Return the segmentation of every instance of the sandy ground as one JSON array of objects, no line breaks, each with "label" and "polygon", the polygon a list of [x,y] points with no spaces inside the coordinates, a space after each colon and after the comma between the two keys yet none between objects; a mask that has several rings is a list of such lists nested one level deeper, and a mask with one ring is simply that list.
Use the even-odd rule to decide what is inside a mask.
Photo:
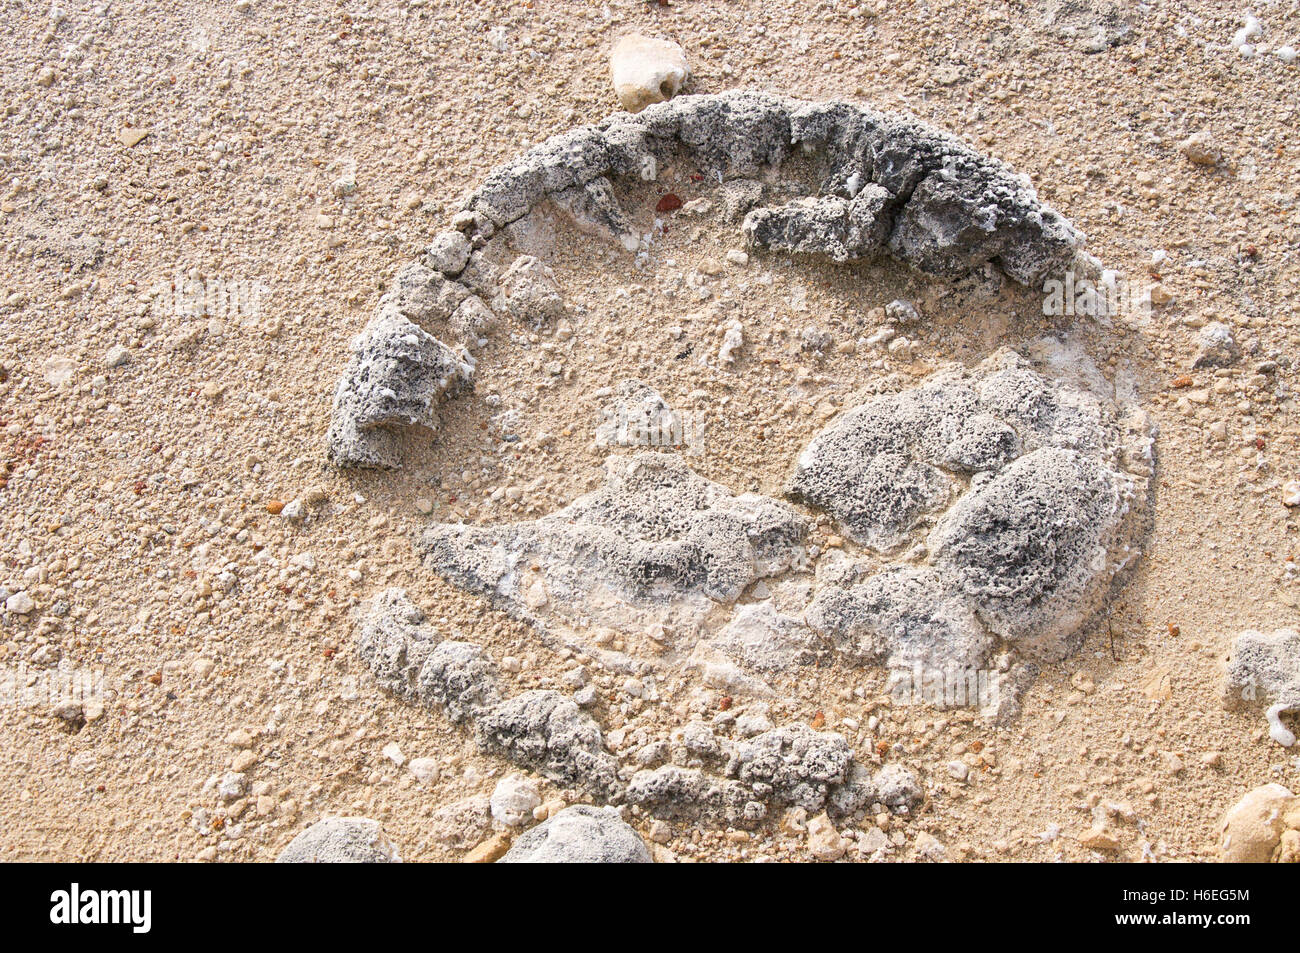
[{"label": "sandy ground", "polygon": [[[1236,631],[1297,623],[1297,517],[1281,503],[1300,441],[1296,410],[1299,65],[1230,47],[1241,16],[1212,3],[1154,3],[1129,12],[1126,42],[1089,54],[1035,3],[483,2],[183,3],[143,12],[128,4],[9,4],[0,55],[0,252],[0,587],[30,594],[34,609],[0,617],[0,658],[10,691],[0,712],[0,857],[16,859],[270,860],[306,823],[340,812],[378,818],[407,859],[455,859],[490,831],[448,807],[489,793],[502,770],[437,713],[413,710],[378,693],[352,651],[351,608],[382,585],[404,585],[439,624],[525,663],[515,685],[551,685],[565,660],[547,656],[523,626],[417,568],[410,536],[426,518],[501,521],[547,512],[597,484],[603,452],[592,445],[597,387],[638,375],[681,404],[699,390],[710,428],[697,470],[733,488],[775,493],[807,436],[861,386],[906,382],[949,359],[973,363],[1000,344],[1021,344],[1066,321],[1043,319],[1035,293],[932,282],[885,263],[831,271],[778,261],[725,264],[740,237],[714,221],[673,225],[648,270],[580,236],[554,242],[553,263],[571,304],[572,338],[499,333],[481,353],[475,393],[448,406],[442,435],[411,439],[408,466],[392,474],[341,475],[323,462],[332,387],[384,287],[492,167],[552,133],[615,111],[604,54],[614,37],[631,29],[676,38],[688,50],[698,93],[748,86],[814,99],[844,98],[915,113],[1029,174],[1043,197],[1079,225],[1104,263],[1173,295],[1150,316],[1074,328],[1104,366],[1132,369],[1160,430],[1155,521],[1143,559],[1077,657],[1044,670],[1015,724],[997,730],[961,713],[878,707],[872,672],[814,674],[800,681],[792,718],[862,725],[848,735],[865,761],[879,751],[919,772],[929,795],[921,812],[890,830],[900,860],[928,833],[956,860],[1213,859],[1218,817],[1247,789],[1269,781],[1300,786],[1300,759],[1269,740],[1258,712],[1225,712],[1218,703],[1223,660]],[[872,309],[905,294],[927,314],[912,357],[836,352],[820,359],[799,350],[798,331],[812,324],[847,342],[870,330]],[[660,857],[808,859],[801,832],[775,823],[752,834],[669,825]],[[84,725],[15,695],[40,688],[58,668],[104,668],[114,691]],[[716,352],[719,298],[742,303],[748,342],[734,369],[711,370],[680,351]],[[1211,319],[1231,324],[1244,357],[1228,369],[1189,371],[1199,326]],[[171,290],[190,281],[244,295],[205,316],[184,315]],[[1300,10],[1294,2],[1256,7],[1269,46],[1300,41]],[[1077,843],[1097,810],[1109,816],[1119,849],[1096,854]],[[1195,132],[1223,149],[1219,167],[1192,165],[1177,146]],[[423,782],[381,752],[390,744],[439,765]],[[248,789],[228,800],[209,783],[235,766]],[[301,522],[267,512],[296,497],[311,501]],[[661,184],[688,199],[707,192],[684,175]],[[974,765],[969,785],[957,783],[944,768],[955,757]],[[521,440],[503,442],[502,412]]]}]

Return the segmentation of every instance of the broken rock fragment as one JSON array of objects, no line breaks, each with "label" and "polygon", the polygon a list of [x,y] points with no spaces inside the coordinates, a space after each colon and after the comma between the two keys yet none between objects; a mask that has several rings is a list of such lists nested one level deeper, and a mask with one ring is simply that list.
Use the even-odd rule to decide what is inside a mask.
[{"label": "broken rock fragment", "polygon": [[748,243],[791,254],[820,254],[840,263],[874,256],[884,247],[890,224],[885,213],[890,194],[880,186],[868,185],[852,199],[830,196],[797,200],[782,206],[753,210],[746,215],[741,231]]},{"label": "broken rock fragment", "polygon": [[501,754],[511,763],[534,769],[550,779],[609,795],[619,790],[616,760],[605,749],[599,726],[570,699],[553,691],[531,691],[503,700],[497,668],[478,645],[458,640],[445,640],[401,589],[385,590],[361,608],[357,626],[357,651],[383,689],[414,703],[443,710],[453,722],[472,724],[479,750]]},{"label": "broken rock fragment", "polygon": [[328,438],[328,457],[339,466],[392,468],[400,463],[400,428],[415,424],[436,431],[440,423],[436,407],[443,397],[470,384],[473,372],[472,358],[455,351],[415,325],[395,308],[384,308],[352,342],[348,368],[337,386]]},{"label": "broken rock fragment", "polygon": [[542,608],[577,608],[596,619],[626,621],[626,605],[680,605],[705,610],[714,603],[732,603],[754,580],[783,571],[803,556],[802,544],[808,528],[807,520],[784,503],[749,493],[737,495],[693,473],[680,457],[664,453],[645,452],[608,459],[605,485],[539,520],[492,527],[440,523],[425,530],[416,544],[427,566],[460,586],[488,595],[519,615],[536,618]]},{"label": "broken rock fragment", "polygon": [[1248,629],[1237,636],[1228,660],[1223,696],[1224,706],[1230,709],[1264,705],[1271,739],[1287,748],[1296,743],[1295,733],[1280,720],[1283,713],[1300,709],[1300,633],[1293,629],[1278,629],[1270,634]]},{"label": "broken rock fragment", "polygon": [[553,271],[536,257],[526,255],[518,257],[501,277],[500,286],[506,305],[514,316],[535,326],[539,326],[562,316],[564,309],[564,302]]}]

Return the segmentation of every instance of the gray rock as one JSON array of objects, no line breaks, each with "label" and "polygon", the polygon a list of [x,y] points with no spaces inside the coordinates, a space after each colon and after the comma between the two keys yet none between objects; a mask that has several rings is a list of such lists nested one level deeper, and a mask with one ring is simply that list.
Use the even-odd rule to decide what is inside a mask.
[{"label": "gray rock", "polygon": [[617,776],[617,761],[605,748],[599,726],[570,699],[553,690],[531,690],[523,693],[481,714],[475,724],[475,739],[480,750],[501,755],[515,764],[534,769],[549,779],[560,783],[581,785],[607,796],[618,794],[621,788]]},{"label": "gray rock", "polygon": [[420,700],[427,705],[442,705],[451,721],[458,722],[481,715],[492,709],[500,702],[497,668],[487,657],[480,646],[462,641],[443,641],[433,648],[421,666],[417,678],[417,690]]},{"label": "gray rock", "polygon": [[395,276],[392,287],[381,300],[380,313],[390,306],[412,321],[421,324],[446,320],[469,292],[466,288],[419,263],[412,262],[402,267]]},{"label": "gray rock", "polygon": [[542,603],[584,607],[584,611],[599,612],[588,597],[597,589],[633,604],[663,604],[690,601],[731,603],[756,579],[782,571],[800,557],[808,525],[804,517],[782,503],[749,493],[737,496],[692,472],[677,455],[645,452],[608,459],[606,485],[539,520],[495,527],[441,524],[426,529],[416,544],[427,566],[460,586],[490,596],[514,612],[532,618]]},{"label": "gray rock", "polygon": [[720,187],[723,216],[727,222],[741,222],[750,211],[760,206],[763,200],[764,188],[761,182],[750,179],[732,179],[724,182]]},{"label": "gray rock", "polygon": [[596,446],[615,447],[676,446],[685,441],[685,430],[683,420],[654,388],[642,381],[634,379],[620,381],[612,398],[602,407],[595,434]]},{"label": "gray rock", "polygon": [[384,308],[351,345],[352,355],[348,368],[336,389],[328,441],[328,457],[339,466],[378,467],[392,468],[400,463],[400,427],[417,424],[435,432],[440,424],[436,406],[443,397],[469,385],[472,379],[472,358],[456,352],[414,324],[392,306]]},{"label": "gray rock", "polygon": [[602,176],[584,184],[553,194],[551,198],[555,205],[565,212],[582,231],[616,241],[628,251],[636,251],[639,246],[639,239],[635,229],[615,196],[613,186],[609,179]]},{"label": "gray rock", "polygon": [[779,207],[756,209],[747,214],[742,225],[742,233],[749,244],[791,254],[818,254],[840,263],[874,256],[883,248],[891,225],[885,211],[890,194],[880,186],[868,185],[851,200],[832,195],[796,200]]},{"label": "gray rock", "polygon": [[871,399],[843,416],[815,438],[801,456],[789,489],[793,496],[828,510],[850,537],[882,551],[916,540],[912,532],[930,517],[936,524],[917,551],[927,562],[875,571],[869,565],[824,559],[818,569],[820,586],[804,614],[806,623],[852,664],[883,664],[911,683],[911,690],[936,704],[975,705],[1000,720],[1013,716],[1030,671],[1020,665],[994,672],[989,665],[996,638],[1005,639],[1030,658],[1057,660],[1075,649],[1086,623],[1104,606],[1114,576],[1138,555],[1138,542],[1146,527],[1146,498],[1151,472],[1152,425],[1136,407],[1098,394],[1092,368],[1068,350],[1048,352],[1050,364],[1078,371],[1072,381],[1046,379],[1011,351],[999,352],[974,369],[943,370],[915,389]]},{"label": "gray rock", "polygon": [[401,859],[393,846],[387,839],[377,821],[358,817],[325,818],[312,825],[297,835],[276,858],[276,863],[400,863]]},{"label": "gray rock", "polygon": [[[995,259],[1013,279],[1031,285],[1071,263],[1083,237],[1056,213],[1042,204],[1029,186],[999,161],[975,153],[959,141],[910,118],[890,116],[845,103],[809,103],[751,91],[733,91],[714,95],[684,96],[651,106],[636,115],[617,114],[600,123],[557,135],[492,173],[466,203],[469,219],[484,238],[527,213],[544,198],[582,188],[597,179],[630,176],[653,179],[658,166],[681,147],[702,170],[730,178],[752,178],[757,172],[781,165],[794,148],[823,157],[827,174],[812,190],[830,200],[757,220],[778,235],[786,222],[803,236],[789,243],[812,252],[820,244],[836,257],[862,257],[883,247],[905,262],[933,274],[959,274]],[[747,201],[727,204],[729,216]],[[817,222],[828,231],[820,238]]]},{"label": "gray rock", "polygon": [[449,320],[449,326],[458,339],[464,342],[473,342],[491,332],[497,324],[496,315],[483,301],[479,296],[471,294],[465,297],[456,308]]},{"label": "gray rock", "polygon": [[876,574],[859,584],[848,586],[829,585],[820,589],[804,615],[808,626],[828,639],[843,657],[855,664],[883,664],[892,669],[909,669],[918,664],[932,670],[958,670],[983,666],[995,642],[978,619],[973,602],[959,589],[954,578],[925,566],[892,568]]},{"label": "gray rock", "polygon": [[358,624],[358,654],[384,689],[415,703],[430,707],[443,707],[453,722],[467,721],[501,701],[497,670],[478,645],[460,641],[443,641],[439,633],[426,623],[424,613],[411,603],[404,590],[389,588],[361,607]]},{"label": "gray rock", "polygon": [[1224,706],[1230,709],[1266,705],[1270,736],[1281,745],[1289,748],[1296,743],[1295,734],[1280,721],[1282,712],[1300,710],[1300,633],[1293,629],[1279,629],[1269,634],[1253,630],[1242,631],[1236,638],[1228,660],[1223,693]]},{"label": "gray rock", "polygon": [[[491,172],[454,219],[457,230],[438,233],[420,261],[403,268],[367,332],[354,342],[352,359],[337,390],[329,441],[329,458],[344,466],[395,466],[400,462],[394,427],[413,422],[436,428],[435,402],[469,381],[472,362],[430,338],[413,337],[393,316],[421,322],[454,318],[452,330],[463,340],[474,340],[489,317],[485,306],[464,304],[473,294],[537,327],[561,316],[565,302],[551,270],[531,255],[518,258],[501,277],[481,246],[549,198],[584,227],[609,234],[629,250],[636,248],[636,231],[614,196],[615,179],[655,180],[659,166],[685,152],[690,161],[722,182],[726,216],[746,215],[744,231],[752,243],[796,254],[818,253],[840,262],[885,252],[929,274],[957,276],[993,262],[1017,282],[1036,287],[1047,274],[1065,269],[1079,256],[1084,236],[1039,200],[1025,180],[1000,163],[915,120],[842,103],[808,103],[748,90],[680,98],[559,134]],[[778,167],[797,149],[814,160],[809,166],[826,170],[818,182],[795,191],[818,196],[760,209],[763,188],[753,177]],[[899,474],[920,494],[928,492],[919,472]]]},{"label": "gray rock", "polygon": [[1046,448],[1020,458],[991,480],[965,494],[932,532],[927,543],[939,567],[957,574],[959,589],[971,598],[982,620],[995,633],[1042,658],[1055,661],[1075,649],[1081,628],[1104,603],[1113,575],[1133,556],[1132,523],[1124,521],[1137,496],[1132,482],[1093,458],[1071,450]]},{"label": "gray rock", "polygon": [[437,234],[426,248],[423,261],[429,267],[453,279],[463,271],[469,260],[472,248],[469,241],[461,232],[454,230],[446,230]]},{"label": "gray rock", "polygon": [[821,810],[833,788],[847,780],[853,761],[852,749],[841,735],[829,732],[819,732],[800,724],[790,724],[738,742],[734,746],[726,773],[751,786],[762,799],[778,805],[793,805],[803,807],[811,813]]},{"label": "gray rock", "polygon": [[778,612],[770,601],[739,605],[731,619],[707,644],[748,668],[763,672],[787,671],[799,665],[813,664],[826,655],[824,648],[799,618]]},{"label": "gray rock", "polygon": [[799,458],[787,491],[795,499],[827,510],[853,540],[885,552],[908,540],[911,532],[924,518],[946,507],[957,489],[956,476],[998,471],[1021,454],[1045,446],[1064,446],[1113,454],[1122,442],[1115,407],[1082,390],[1055,384],[1040,376],[1016,353],[1003,349],[972,370],[957,368],[939,372],[917,388],[873,398],[843,414],[812,440]]},{"label": "gray rock", "polygon": [[583,805],[576,805],[564,809],[519,838],[498,863],[652,863],[652,858],[644,842],[634,829],[620,818],[616,811]]},{"label": "gray rock", "polygon": [[516,765],[533,768],[554,781],[581,785],[608,797],[618,793],[617,762],[606,750],[598,725],[571,700],[553,691],[529,691],[503,701],[497,668],[477,644],[443,639],[401,589],[388,589],[363,606],[357,624],[357,651],[382,687],[412,703],[443,709],[452,722],[472,724],[479,749],[501,755]]},{"label": "gray rock", "polygon": [[1221,322],[1210,322],[1201,329],[1198,339],[1199,350],[1191,365],[1193,369],[1230,365],[1238,359],[1240,352],[1229,326]]},{"label": "gray rock", "polygon": [[897,813],[910,813],[924,799],[924,793],[914,774],[906,768],[896,764],[882,766],[872,779],[873,795],[874,799]]},{"label": "gray rock", "polygon": [[1133,28],[1126,18],[1131,9],[1127,5],[1108,0],[1048,0],[1043,20],[1044,26],[1085,53],[1097,53],[1130,40]]},{"label": "gray rock", "polygon": [[564,309],[563,298],[552,270],[534,256],[524,255],[516,259],[501,278],[500,285],[507,307],[516,318],[539,326],[562,316]]}]

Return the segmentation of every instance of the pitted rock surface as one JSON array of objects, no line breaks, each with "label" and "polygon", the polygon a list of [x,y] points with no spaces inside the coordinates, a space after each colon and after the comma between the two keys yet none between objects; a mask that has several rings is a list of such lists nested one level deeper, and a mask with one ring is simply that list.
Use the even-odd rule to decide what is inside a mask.
[{"label": "pitted rock surface", "polygon": [[[838,263],[887,255],[930,275],[957,276],[992,263],[1017,282],[1031,286],[1077,261],[1085,238],[1065,219],[1040,201],[1024,176],[917,120],[843,102],[809,102],[744,89],[711,95],[682,96],[559,134],[491,172],[453,220],[454,229],[436,234],[421,259],[400,269],[338,385],[327,455],[337,466],[394,467],[401,461],[398,426],[413,423],[437,429],[436,403],[469,381],[472,361],[438,341],[394,326],[393,315],[445,329],[446,335],[472,348],[495,325],[493,311],[535,327],[560,318],[565,298],[548,265],[532,255],[519,256],[502,274],[493,261],[494,237],[545,203],[564,211],[580,228],[604,235],[628,252],[637,251],[639,226],[619,204],[615,186],[620,179],[655,181],[660,166],[682,153],[720,184],[726,217],[745,216],[740,230],[752,246],[788,254],[821,256]],[[755,177],[775,170],[797,156],[807,194],[776,196],[764,207],[764,187]],[[936,491],[915,472],[898,472],[920,505]]]},{"label": "pitted rock surface", "polygon": [[1230,709],[1264,705],[1271,738],[1287,748],[1296,743],[1296,734],[1282,723],[1281,716],[1284,712],[1300,710],[1300,633],[1293,629],[1278,629],[1270,634],[1248,629],[1236,637],[1228,660],[1223,695],[1224,706]]},{"label": "pitted rock surface", "polygon": [[626,605],[671,605],[706,610],[713,603],[730,604],[757,579],[782,572],[801,560],[808,521],[786,503],[748,493],[738,495],[695,474],[679,456],[651,452],[609,458],[605,485],[553,514],[534,521],[491,527],[439,523],[423,531],[416,545],[428,567],[463,587],[489,596],[511,611],[534,619],[549,605],[580,608],[583,614],[619,621]]}]

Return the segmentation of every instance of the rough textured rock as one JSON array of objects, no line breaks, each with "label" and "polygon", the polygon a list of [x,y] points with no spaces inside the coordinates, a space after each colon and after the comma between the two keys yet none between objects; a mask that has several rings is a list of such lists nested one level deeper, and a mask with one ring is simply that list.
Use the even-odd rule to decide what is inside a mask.
[{"label": "rough textured rock", "polygon": [[708,639],[707,644],[748,668],[763,672],[778,672],[813,663],[826,654],[824,648],[799,618],[778,612],[770,601],[739,605],[729,621],[719,632]]},{"label": "rough textured rock", "polygon": [[1288,789],[1279,784],[1269,783],[1251,790],[1226,813],[1220,825],[1221,835],[1219,849],[1223,861],[1231,863],[1266,863],[1273,859],[1287,825],[1287,817],[1300,806],[1300,800]]},{"label": "rough textured rock", "polygon": [[579,784],[607,795],[618,792],[617,760],[606,750],[598,724],[569,698],[551,690],[532,690],[520,694],[482,714],[474,725],[477,747],[486,752],[500,754],[513,763],[534,769],[551,780],[568,784]]},{"label": "rough textured rock", "polygon": [[470,243],[461,232],[453,230],[444,230],[435,236],[425,250],[424,263],[451,279],[460,274],[468,263],[472,249]]},{"label": "rough textured rock", "polygon": [[338,817],[321,820],[298,834],[277,857],[277,863],[399,863],[401,860],[393,846],[389,843],[377,821],[358,817]]},{"label": "rough textured rock", "polygon": [[1086,53],[1097,53],[1130,40],[1134,28],[1126,17],[1131,14],[1130,8],[1110,0],[1048,0],[1043,21],[1045,27]]},{"label": "rough textured rock", "polygon": [[649,446],[670,447],[685,444],[689,437],[682,417],[674,411],[657,391],[644,382],[636,379],[627,379],[619,383],[612,398],[602,407],[595,435],[596,445],[604,447],[644,447]]},{"label": "rough textured rock", "polygon": [[793,498],[827,510],[855,540],[883,552],[900,545],[924,517],[944,507],[958,488],[958,478],[999,470],[1024,453],[1050,446],[1114,453],[1122,441],[1115,407],[1082,390],[1057,386],[1037,373],[1016,353],[1003,349],[974,369],[956,368],[939,372],[917,388],[872,398],[847,412],[816,436],[800,456],[788,489]]},{"label": "rough textured rock", "polygon": [[443,709],[452,722],[467,722],[473,725],[476,743],[481,750],[502,755],[513,764],[533,768],[554,781],[579,785],[607,796],[618,793],[617,762],[605,749],[599,726],[570,699],[553,691],[531,691],[503,700],[496,667],[477,644],[443,639],[401,589],[388,589],[362,607],[357,624],[357,652],[382,687],[414,703]]},{"label": "rough textured rock", "polygon": [[891,669],[907,669],[918,663],[931,669],[972,668],[984,665],[994,641],[979,620],[973,604],[955,585],[956,580],[929,567],[898,567],[875,574],[859,584],[846,586],[832,585],[821,588],[805,613],[805,620],[812,629],[826,636],[842,656],[854,664],[882,664]]},{"label": "rough textured rock", "polygon": [[878,802],[899,813],[908,813],[921,800],[922,793],[912,773],[897,765],[885,766],[873,778],[866,768],[856,763],[846,739],[835,733],[818,731],[794,723],[722,745],[726,761],[722,775],[673,763],[635,773],[627,785],[626,800],[658,816],[697,817],[715,824],[750,826],[770,816],[771,809],[794,806],[813,812],[828,810],[835,817],[851,816]]},{"label": "rough textured rock", "polygon": [[577,606],[597,617],[613,602],[614,611],[623,603],[732,602],[755,580],[784,570],[800,558],[808,521],[783,503],[748,493],[737,496],[692,472],[678,456],[647,452],[609,458],[606,485],[539,520],[494,527],[442,524],[425,529],[417,545],[428,567],[469,590],[489,595],[507,607],[531,617],[550,604]]},{"label": "rough textured rock", "polygon": [[449,717],[458,722],[471,718],[499,703],[501,697],[496,669],[477,645],[459,641],[443,641],[436,629],[426,623],[424,613],[410,601],[402,589],[390,589],[382,592],[363,607],[358,620],[358,654],[383,688],[412,702],[431,707],[444,707]]},{"label": "rough textured rock", "polygon": [[348,368],[336,389],[328,441],[328,457],[340,466],[393,467],[400,463],[398,428],[417,424],[433,431],[439,428],[437,404],[443,396],[467,386],[472,380],[473,364],[468,355],[454,351],[407,319],[399,310],[392,306],[385,308],[351,344],[352,355]]},{"label": "rough textured rock", "polygon": [[1296,743],[1295,733],[1283,724],[1280,717],[1283,712],[1300,709],[1300,633],[1293,629],[1279,629],[1270,634],[1252,630],[1244,631],[1237,636],[1227,663],[1223,697],[1226,708],[1237,708],[1265,704],[1270,736],[1279,744],[1289,747]]},{"label": "rough textured rock", "polygon": [[566,808],[517,839],[499,863],[652,863],[652,858],[644,842],[633,828],[621,819],[616,811],[581,805]]},{"label": "rough textured rock", "polygon": [[1151,427],[1141,412],[1078,384],[1047,379],[1016,354],[1002,350],[974,369],[943,370],[915,389],[874,398],[842,415],[812,441],[800,457],[788,490],[794,498],[828,510],[850,537],[880,551],[890,551],[911,540],[924,520],[937,520],[926,541],[927,564],[890,569],[865,581],[847,580],[822,588],[807,611],[806,621],[855,661],[962,668],[983,665],[996,635],[1039,657],[1058,658],[1071,650],[1077,630],[1102,606],[1113,576],[1136,555],[1150,471]]},{"label": "rough textured rock", "polygon": [[501,291],[509,311],[517,318],[538,326],[563,315],[564,301],[553,271],[536,257],[525,254],[516,259],[502,276],[500,282]]},{"label": "rough textured rock", "polygon": [[[705,96],[684,96],[648,107],[636,115],[618,114],[600,123],[557,135],[492,173],[465,204],[474,229],[485,236],[527,214],[542,199],[605,177],[635,176],[653,180],[659,165],[681,147],[705,171],[745,178],[782,163],[795,147],[818,159],[825,173],[810,191],[844,201],[815,204],[816,216],[842,235],[854,219],[847,210],[863,195],[862,212],[884,198],[877,215],[889,236],[882,243],[871,227],[871,241],[824,240],[826,252],[854,258],[884,249],[905,262],[933,274],[956,275],[995,260],[1013,279],[1029,285],[1071,263],[1083,237],[1054,211],[1039,202],[1032,189],[1002,163],[974,152],[956,139],[908,117],[892,116],[846,103],[810,103],[752,91],[735,91]],[[802,239],[803,251],[817,251],[817,230],[809,229]]]},{"label": "rough textured rock", "polygon": [[965,495],[931,533],[928,543],[939,568],[953,572],[985,623],[995,633],[1053,660],[1076,648],[1070,639],[1102,605],[1114,574],[1132,555],[1122,522],[1135,496],[1131,484],[1091,456],[1051,447],[1022,456],[994,478]]},{"label": "rough textured rock", "polygon": [[499,822],[511,827],[520,827],[532,821],[534,811],[542,802],[537,784],[530,779],[517,775],[510,775],[497,782],[490,799],[490,810],[493,818]]},{"label": "rough textured rock", "polygon": [[619,203],[610,180],[602,176],[591,181],[553,194],[550,199],[560,209],[567,214],[581,231],[615,240],[631,253],[638,249],[640,241],[634,226]]},{"label": "rough textured rock", "polygon": [[616,40],[610,54],[611,77],[616,95],[624,109],[636,113],[651,104],[667,101],[677,94],[691,75],[683,48],[675,42],[630,33]]},{"label": "rough textured rock", "polygon": [[850,200],[835,195],[796,200],[782,206],[752,210],[744,219],[742,231],[748,243],[791,254],[820,254],[840,263],[873,256],[884,247],[890,223],[885,211],[890,194],[880,186],[868,185]]},{"label": "rough textured rock", "polygon": [[1203,327],[1198,336],[1199,350],[1192,363],[1192,369],[1230,365],[1241,355],[1229,326],[1221,322],[1210,322]]}]

